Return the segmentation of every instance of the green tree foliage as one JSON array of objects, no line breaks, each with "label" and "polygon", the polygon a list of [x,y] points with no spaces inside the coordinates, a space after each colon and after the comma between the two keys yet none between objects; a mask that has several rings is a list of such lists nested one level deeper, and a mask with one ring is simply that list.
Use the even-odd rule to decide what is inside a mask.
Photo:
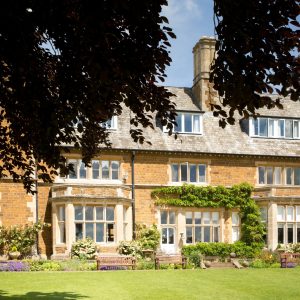
[{"label": "green tree foliage", "polygon": [[[22,179],[28,191],[33,188],[32,176],[36,163],[39,170],[39,176],[45,181],[51,181],[51,177],[43,162],[54,170],[60,168],[66,172],[65,161],[61,154],[62,146],[68,144],[82,149],[83,161],[87,163],[99,149],[110,145],[107,131],[101,124],[113,116],[121,114],[123,105],[131,108],[131,137],[138,142],[144,142],[142,130],[136,126],[153,127],[153,115],[170,128],[175,117],[174,106],[169,100],[171,93],[157,83],[164,80],[166,65],[170,64],[168,39],[176,36],[167,25],[168,21],[161,13],[162,6],[167,4],[166,0],[141,1],[137,0],[42,0],[13,0],[0,2],[0,156],[3,163],[0,167],[0,178],[10,174],[15,180]],[[77,124],[76,131],[73,124]]]},{"label": "green tree foliage", "polygon": [[[212,66],[212,71],[210,81],[214,83],[214,87],[222,98],[222,104],[229,107],[229,111],[218,105],[214,106],[214,115],[220,117],[220,124],[223,128],[227,123],[231,124],[235,123],[234,112],[238,111],[241,116],[246,117],[256,114],[256,110],[262,107],[272,108],[276,106],[281,108],[280,98],[288,96],[295,101],[299,101],[299,69],[299,41],[300,35],[298,18],[299,14],[299,0],[252,0],[248,1],[228,0],[214,0],[215,26],[217,37],[216,50],[218,54]],[[279,95],[269,96],[274,92]]]}]

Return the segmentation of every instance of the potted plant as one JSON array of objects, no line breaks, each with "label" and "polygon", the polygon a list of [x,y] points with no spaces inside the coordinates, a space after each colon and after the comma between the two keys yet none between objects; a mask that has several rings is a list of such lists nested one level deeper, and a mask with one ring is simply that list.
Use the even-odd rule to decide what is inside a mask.
[{"label": "potted plant", "polygon": [[17,259],[19,258],[21,254],[18,250],[16,246],[12,246],[8,254],[9,254],[9,257],[13,260]]}]

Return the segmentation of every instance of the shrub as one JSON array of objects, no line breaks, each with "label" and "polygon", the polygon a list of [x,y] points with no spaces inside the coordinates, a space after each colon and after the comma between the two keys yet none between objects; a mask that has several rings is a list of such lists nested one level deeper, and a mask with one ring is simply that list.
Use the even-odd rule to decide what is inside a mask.
[{"label": "shrub", "polygon": [[71,256],[80,259],[94,259],[96,255],[97,248],[95,243],[92,239],[88,238],[84,239],[82,239],[77,241],[74,243],[73,244],[71,250]]},{"label": "shrub", "polygon": [[31,250],[36,241],[36,235],[40,232],[46,227],[51,226],[48,224],[39,222],[31,225],[20,226],[16,226],[8,227],[0,226],[0,252],[1,254],[9,252],[12,248],[16,249],[20,252],[22,256],[25,256],[31,254]]},{"label": "shrub", "polygon": [[130,255],[136,257],[140,257],[142,253],[142,250],[140,245],[139,242],[135,241],[121,241],[118,246],[117,251],[118,249],[119,254],[124,255]]},{"label": "shrub", "polygon": [[154,251],[156,251],[157,248],[160,242],[160,233],[156,225],[151,225],[153,226],[148,227],[145,225],[137,225],[136,239],[140,245],[140,246],[142,250],[150,249]]},{"label": "shrub", "polygon": [[138,261],[137,265],[137,269],[140,270],[145,270],[154,269],[155,267],[155,265],[153,261],[152,260],[148,260],[142,259]]},{"label": "shrub", "polygon": [[92,271],[97,269],[97,265],[95,261],[81,260],[63,260],[65,261],[60,261],[59,263],[61,267],[61,270],[66,271]]},{"label": "shrub", "polygon": [[230,253],[235,253],[239,257],[252,258],[256,256],[260,252],[262,247],[259,243],[259,245],[250,246],[243,242],[240,241],[232,244],[224,243],[198,243],[194,245],[183,246],[182,252],[188,259],[196,265],[194,266],[199,266],[200,259],[199,254],[210,256],[218,256],[223,259],[230,256]]}]

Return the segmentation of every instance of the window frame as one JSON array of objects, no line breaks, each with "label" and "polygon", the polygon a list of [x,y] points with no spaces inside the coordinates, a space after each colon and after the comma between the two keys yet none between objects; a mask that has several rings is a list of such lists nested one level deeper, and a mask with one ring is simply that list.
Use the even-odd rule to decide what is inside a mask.
[{"label": "window frame", "polygon": [[[197,112],[179,111],[175,113],[177,113],[176,120],[177,126],[174,126],[173,131],[179,134],[184,134],[199,135],[203,135],[203,113]],[[191,117],[191,131],[187,131],[186,128],[186,119],[188,116]],[[195,131],[195,117],[199,117],[199,131]],[[168,132],[168,131],[164,125],[163,130],[164,132]]]},{"label": "window frame", "polygon": [[[173,183],[184,183],[186,182],[194,184],[203,184],[207,183],[207,164],[203,163],[185,162],[171,162],[170,165],[171,174],[170,175],[172,184]],[[195,181],[191,181],[191,166],[196,166],[196,177]],[[182,166],[186,166],[187,170],[187,176],[186,180],[182,180]],[[177,182],[173,180],[175,177],[173,171],[174,173],[174,166],[178,167],[177,168],[177,174],[176,178],[178,178]],[[201,181],[200,180],[203,176],[203,175],[200,175],[200,171],[204,165],[204,179],[205,180]]]},{"label": "window frame", "polygon": [[[265,138],[276,139],[300,139],[300,119],[291,118],[271,117],[262,116],[255,119],[251,117],[249,122],[250,126],[249,133],[251,137]],[[267,122],[266,127],[266,134],[261,134],[261,127],[263,122]],[[291,133],[291,136],[288,136],[289,129]],[[289,127],[286,126],[290,123]]]},{"label": "window frame", "polygon": [[[87,233],[86,224],[93,224],[93,236],[92,240],[97,244],[112,244],[116,243],[116,234],[117,230],[116,226],[117,226],[116,218],[115,205],[88,205],[90,204],[85,205],[75,204],[74,207],[74,226],[75,240],[82,239],[90,237]],[[97,241],[97,224],[103,224],[103,241]],[[86,220],[86,208],[90,208],[91,206],[93,210],[93,216],[92,220]],[[107,220],[107,209],[112,207],[113,211],[113,220]],[[76,219],[76,208],[78,207],[82,208],[82,219]],[[82,230],[81,237],[77,238],[77,234],[76,225],[78,224],[82,224]],[[103,208],[103,218],[98,220],[96,208]],[[112,225],[112,233],[108,232],[110,231],[109,225]],[[108,240],[112,234],[113,240]]]}]

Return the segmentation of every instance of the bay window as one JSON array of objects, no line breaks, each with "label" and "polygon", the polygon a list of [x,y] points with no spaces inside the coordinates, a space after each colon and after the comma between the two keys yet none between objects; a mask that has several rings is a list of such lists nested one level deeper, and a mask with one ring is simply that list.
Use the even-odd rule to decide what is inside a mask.
[{"label": "bay window", "polygon": [[75,217],[74,215],[75,223],[75,232],[76,240],[86,238],[90,238],[97,243],[106,242],[115,242],[115,226],[114,207],[106,206],[75,206],[74,209]]},{"label": "bay window", "polygon": [[278,206],[277,209],[277,240],[279,244],[298,243],[300,242],[300,206]]}]

